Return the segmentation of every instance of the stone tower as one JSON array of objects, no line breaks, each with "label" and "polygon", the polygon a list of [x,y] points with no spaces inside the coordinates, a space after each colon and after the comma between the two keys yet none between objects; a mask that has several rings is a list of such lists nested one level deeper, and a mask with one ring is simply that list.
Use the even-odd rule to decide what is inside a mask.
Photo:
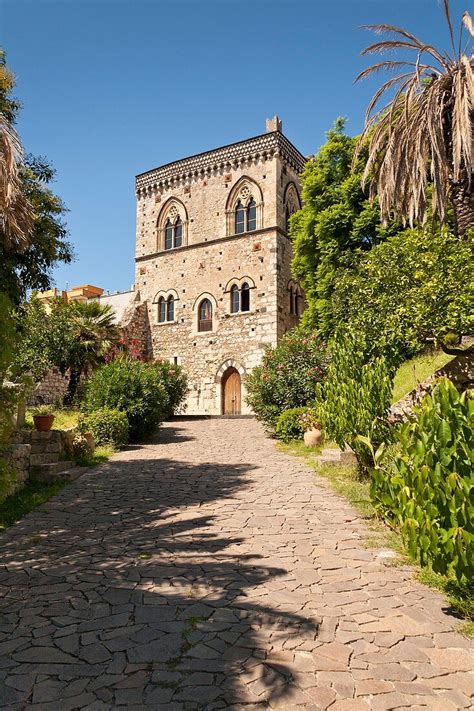
[{"label": "stone tower", "polygon": [[306,159],[283,134],[281,120],[276,116],[268,121],[265,134],[170,163],[137,176],[136,288],[148,306],[151,357],[168,360],[183,366],[189,375],[190,389],[187,405],[187,414],[249,414],[250,410],[245,401],[245,375],[261,361],[265,346],[274,345],[285,332],[297,324],[304,302],[300,288],[291,278],[290,267],[292,248],[288,233],[288,219],[300,206],[299,176]]}]

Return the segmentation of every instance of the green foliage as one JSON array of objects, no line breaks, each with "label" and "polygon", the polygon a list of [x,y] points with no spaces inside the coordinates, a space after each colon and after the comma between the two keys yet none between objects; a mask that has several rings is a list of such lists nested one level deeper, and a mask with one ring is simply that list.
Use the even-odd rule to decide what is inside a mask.
[{"label": "green foliage", "polygon": [[1,457],[2,453],[0,449],[0,503],[4,501],[7,497],[11,495],[14,490],[15,483],[17,479],[17,472]]},{"label": "green foliage", "polygon": [[303,323],[317,329],[326,339],[334,333],[337,323],[332,311],[332,296],[336,271],[348,253],[358,250],[367,250],[397,230],[393,224],[385,228],[381,227],[377,201],[372,202],[367,199],[361,187],[361,180],[366,154],[362,153],[355,170],[351,172],[351,164],[357,140],[344,134],[345,119],[339,118],[332,129],[327,132],[327,142],[306,165],[302,175],[302,188],[303,208],[292,217],[291,224],[294,252],[292,271],[305,290],[308,306],[303,315]]},{"label": "green foliage", "polygon": [[454,357],[441,351],[430,349],[412,359],[404,362],[398,369],[395,375],[392,396],[392,403],[395,403],[414,389],[427,378],[448,364]]},{"label": "green foliage", "polygon": [[152,363],[146,363],[131,359],[127,356],[123,355],[98,368],[87,381],[84,404],[85,411],[90,412],[103,408],[108,408],[120,410],[126,414],[130,428],[129,432],[131,441],[141,441],[152,433],[169,410],[169,400],[158,368]]},{"label": "green foliage", "polygon": [[283,411],[278,418],[276,426],[276,437],[284,442],[288,442],[294,439],[300,439],[303,437],[304,431],[301,419],[303,415],[307,412],[307,408],[303,407],[293,408]]},{"label": "green foliage", "polygon": [[127,444],[129,435],[129,427],[127,417],[125,413],[115,409],[107,408],[103,408],[88,414],[81,418],[80,425],[80,430],[84,432],[91,432],[97,445],[104,445],[111,444],[115,447],[120,447]]},{"label": "green foliage", "polygon": [[39,506],[61,490],[65,486],[65,481],[58,481],[52,484],[47,484],[31,481],[27,481],[25,485],[20,490],[9,496],[0,504],[0,532],[11,526],[28,513]]},{"label": "green foliage", "polygon": [[429,341],[443,342],[474,330],[474,261],[472,257],[472,239],[461,240],[445,230],[434,232],[427,230],[408,230],[390,238],[367,253],[354,256],[341,267],[336,274],[332,305],[334,317],[338,324],[349,324],[352,329],[364,333],[372,352],[389,354],[400,362],[406,355],[415,353]]},{"label": "green foliage", "polygon": [[435,572],[446,574],[452,571],[458,579],[473,579],[474,570],[474,400],[469,390],[460,395],[448,378],[443,378],[416,409],[413,417],[396,430],[395,447],[386,455],[384,446],[378,449],[375,456],[375,466],[372,470],[372,496],[377,506],[390,521],[400,525],[409,553],[423,565],[430,565]]},{"label": "green foliage", "polygon": [[262,365],[256,367],[246,378],[247,401],[259,420],[263,422],[269,431],[274,432],[279,415],[285,410],[314,403],[316,384],[324,379],[328,361],[326,346],[315,334],[308,335],[301,330],[295,330],[283,336],[276,348],[267,347]]},{"label": "green foliage", "polygon": [[181,366],[164,361],[157,361],[153,364],[160,374],[161,380],[165,388],[169,401],[167,416],[170,416],[176,413],[182,405],[188,391],[188,381],[187,376]]},{"label": "green foliage", "polygon": [[359,437],[364,436],[379,444],[390,435],[386,419],[391,402],[392,382],[393,374],[385,358],[381,356],[368,360],[366,353],[366,343],[362,336],[349,330],[336,335],[330,345],[332,354],[332,358],[323,387],[318,386],[318,412],[324,432],[343,449],[346,444],[356,453],[360,469],[364,471],[371,462],[369,451]]},{"label": "green foliage", "polygon": [[88,465],[91,458],[92,453],[87,439],[82,433],[77,433],[74,437],[72,444],[72,453],[73,457],[77,464],[84,466]]},{"label": "green foliage", "polygon": [[2,293],[0,293],[0,447],[6,443],[12,427],[12,419],[17,397],[15,390],[6,383],[9,378],[9,371],[14,353],[14,347],[16,339],[16,334],[14,321],[12,317],[12,305],[9,299]]},{"label": "green foliage", "polygon": [[[0,241],[0,282],[2,290],[15,304],[19,304],[25,297],[29,289],[44,290],[51,287],[51,269],[59,262],[69,263],[73,257],[71,245],[67,240],[67,232],[63,219],[66,209],[61,200],[55,196],[48,186],[54,179],[55,172],[46,158],[27,155],[23,159],[19,170],[23,191],[31,203],[34,211],[33,228],[27,245],[22,249],[10,249]],[[6,66],[4,52],[0,49],[0,110],[10,123],[14,124],[20,107],[20,103],[11,97],[16,81]]]}]

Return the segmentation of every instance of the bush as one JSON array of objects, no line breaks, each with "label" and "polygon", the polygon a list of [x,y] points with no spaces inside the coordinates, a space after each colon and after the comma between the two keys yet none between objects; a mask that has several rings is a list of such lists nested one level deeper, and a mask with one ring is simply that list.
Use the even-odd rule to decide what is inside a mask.
[{"label": "bush", "polygon": [[169,399],[169,403],[167,415],[170,416],[176,413],[182,404],[188,391],[188,384],[187,377],[181,366],[170,363],[166,361],[157,361],[154,364],[159,373]]},{"label": "bush", "polygon": [[82,417],[80,423],[80,429],[84,432],[91,432],[94,438],[95,443],[100,446],[109,444],[115,447],[119,447],[127,444],[129,436],[129,426],[127,417],[125,413],[115,409],[103,408]]},{"label": "bush", "polygon": [[302,416],[307,413],[307,408],[303,407],[293,408],[284,411],[278,418],[276,426],[276,436],[284,442],[288,442],[293,439],[302,439],[304,432],[302,421]]},{"label": "bush", "polygon": [[474,575],[474,471],[473,464],[474,440],[474,400],[472,391],[459,394],[454,386],[447,378],[443,378],[415,409],[413,418],[396,429],[395,444],[388,457],[383,446],[375,454],[376,465],[372,470],[372,483],[371,492],[375,505],[390,522],[400,526],[410,554],[423,565],[430,565],[434,571],[444,574],[454,573],[458,580],[472,580]]},{"label": "bush", "polygon": [[278,418],[285,410],[301,407],[314,403],[316,384],[324,378],[328,361],[326,345],[314,334],[308,335],[298,329],[285,335],[276,348],[267,347],[261,366],[256,367],[246,378],[247,402],[252,408],[256,416],[270,432],[275,432]]},{"label": "bush", "polygon": [[93,373],[87,383],[85,395],[84,408],[85,412],[92,412],[104,408],[115,409],[125,413],[129,426],[130,441],[138,442],[151,435],[166,415],[169,409],[169,400],[158,368],[152,363],[147,363],[131,359],[127,356],[123,355],[102,366]]},{"label": "bush", "polygon": [[390,433],[386,418],[390,408],[393,378],[392,373],[383,357],[367,360],[364,339],[348,330],[332,339],[332,359],[323,388],[318,387],[317,399],[319,400],[318,411],[323,429],[343,450],[346,444],[355,452],[361,472],[367,473],[367,467],[373,464],[370,451],[360,438],[368,438],[378,446],[389,438]]}]

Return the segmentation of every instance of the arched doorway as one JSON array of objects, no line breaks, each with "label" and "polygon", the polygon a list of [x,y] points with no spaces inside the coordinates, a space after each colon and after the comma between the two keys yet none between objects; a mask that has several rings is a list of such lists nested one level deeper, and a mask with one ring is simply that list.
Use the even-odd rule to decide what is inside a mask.
[{"label": "arched doorway", "polygon": [[241,415],[241,377],[238,371],[233,367],[229,367],[224,374],[222,378],[222,415]]}]

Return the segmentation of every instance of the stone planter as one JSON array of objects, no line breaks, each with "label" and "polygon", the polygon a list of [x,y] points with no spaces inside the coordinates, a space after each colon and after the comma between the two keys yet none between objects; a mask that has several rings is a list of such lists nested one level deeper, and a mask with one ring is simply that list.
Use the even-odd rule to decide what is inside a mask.
[{"label": "stone planter", "polygon": [[55,417],[52,413],[49,415],[34,415],[33,417],[35,429],[40,432],[46,432],[51,430]]},{"label": "stone planter", "polygon": [[322,437],[322,433],[321,429],[317,428],[313,428],[304,433],[304,444],[309,447],[314,447],[320,444]]}]

